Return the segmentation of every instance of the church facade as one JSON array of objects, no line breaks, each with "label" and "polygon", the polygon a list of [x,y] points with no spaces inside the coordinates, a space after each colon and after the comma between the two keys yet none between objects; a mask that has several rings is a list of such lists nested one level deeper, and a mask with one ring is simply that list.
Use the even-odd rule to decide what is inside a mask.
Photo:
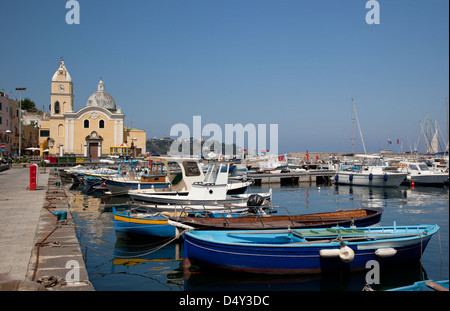
[{"label": "church facade", "polygon": [[97,86],[97,91],[88,98],[86,106],[74,112],[74,101],[73,82],[63,60],[51,79],[50,115],[42,121],[39,133],[39,140],[41,152],[41,156],[69,156],[85,157],[94,160],[108,155],[112,146],[133,146],[134,155],[145,154],[146,135],[145,131],[127,128],[124,125],[125,116],[117,106],[112,96],[106,92],[104,83],[101,79]]}]

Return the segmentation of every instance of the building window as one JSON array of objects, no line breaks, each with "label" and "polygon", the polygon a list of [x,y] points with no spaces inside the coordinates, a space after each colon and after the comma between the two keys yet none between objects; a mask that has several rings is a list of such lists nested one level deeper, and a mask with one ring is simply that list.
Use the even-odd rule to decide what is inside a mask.
[{"label": "building window", "polygon": [[84,120],[84,128],[89,128],[89,120]]},{"label": "building window", "polygon": [[60,104],[57,100],[54,105],[54,110],[55,114],[59,114],[60,112]]},{"label": "building window", "polygon": [[48,130],[40,130],[40,137],[49,137],[50,135],[50,131]]},{"label": "building window", "polygon": [[104,120],[100,120],[99,123],[99,128],[103,129],[105,127],[105,123]]}]

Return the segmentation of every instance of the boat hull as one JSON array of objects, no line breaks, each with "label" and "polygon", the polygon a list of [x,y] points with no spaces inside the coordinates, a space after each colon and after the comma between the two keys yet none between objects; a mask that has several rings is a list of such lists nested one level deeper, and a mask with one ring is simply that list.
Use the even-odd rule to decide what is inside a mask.
[{"label": "boat hull", "polygon": [[[285,244],[270,244],[269,242],[277,239],[279,243],[283,236],[268,239],[266,244],[252,243],[222,243],[220,233],[227,235],[226,231],[193,231],[185,234],[185,256],[192,264],[242,272],[270,274],[314,274],[339,269],[354,271],[359,270],[364,270],[368,261],[375,260],[381,265],[400,263],[406,261],[419,259],[432,235],[427,235],[409,239],[401,239],[381,240],[370,243],[358,243],[346,242],[346,246],[351,248],[354,253],[354,259],[348,263],[344,262],[338,258],[325,258],[320,255],[322,250],[339,250],[340,242],[307,244],[292,244],[286,240]],[[389,257],[380,257],[375,252],[381,248],[395,248],[396,254]],[[204,238],[209,234],[213,235],[213,239]],[[261,236],[254,239],[261,239]]]},{"label": "boat hull", "polygon": [[202,230],[264,230],[283,229],[320,228],[337,226],[338,225],[342,227],[359,226],[361,227],[370,226],[380,222],[384,208],[371,208],[363,209],[310,214],[296,215],[266,216],[249,215],[242,217],[170,217],[170,220]]},{"label": "boat hull", "polygon": [[134,217],[126,213],[118,213],[113,206],[113,211],[114,227],[117,232],[124,234],[131,235],[150,236],[164,238],[170,238],[175,237],[176,233],[176,229],[172,226],[167,223],[167,218],[160,215],[156,216],[140,217]]},{"label": "boat hull", "polygon": [[445,174],[441,174],[435,173],[436,174],[432,174],[424,175],[426,174],[416,175],[412,175],[408,176],[407,181],[409,183],[413,183],[413,181],[415,185],[444,185],[444,184],[449,182],[449,175]]},{"label": "boat hull", "polygon": [[169,184],[165,183],[139,182],[141,181],[124,181],[108,179],[105,179],[104,182],[108,189],[112,194],[127,194],[129,190],[140,189],[167,188]]},{"label": "boat hull", "polygon": [[431,280],[426,280],[428,281],[420,281],[413,283],[415,284],[394,288],[386,290],[389,291],[441,291],[445,290],[448,291],[449,289],[449,280],[445,280],[437,281],[435,282]]},{"label": "boat hull", "polygon": [[399,173],[374,174],[366,173],[343,172],[339,172],[334,175],[334,180],[336,184],[356,185],[361,186],[386,187],[396,187],[400,186],[407,176],[407,174]]},{"label": "boat hull", "polygon": [[[153,194],[140,193],[134,192],[127,193],[133,202],[138,203],[143,203],[160,204],[162,205],[167,204],[190,205],[226,204],[241,203],[245,203],[248,199],[251,194],[242,194],[228,195],[223,199],[198,199],[190,198],[189,196],[179,195]],[[270,193],[257,193],[267,200],[270,199],[271,195]]]}]

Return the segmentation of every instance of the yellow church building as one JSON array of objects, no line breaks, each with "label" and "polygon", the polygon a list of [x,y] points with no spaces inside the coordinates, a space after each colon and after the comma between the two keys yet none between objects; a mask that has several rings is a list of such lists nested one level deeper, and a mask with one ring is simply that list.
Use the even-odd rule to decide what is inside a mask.
[{"label": "yellow church building", "polygon": [[[136,156],[146,153],[146,131],[131,129],[124,126],[125,115],[117,108],[113,97],[105,91],[105,86],[102,80],[99,81],[96,92],[91,95],[86,102],[86,106],[77,111],[73,111],[74,101],[73,82],[64,62],[61,61],[60,66],[54,74],[51,81],[51,91],[50,114],[42,120],[39,135],[39,142],[42,156],[72,156],[89,158],[95,160],[108,155],[117,150],[129,152],[133,150]],[[128,148],[118,148],[118,146],[125,146]]]}]

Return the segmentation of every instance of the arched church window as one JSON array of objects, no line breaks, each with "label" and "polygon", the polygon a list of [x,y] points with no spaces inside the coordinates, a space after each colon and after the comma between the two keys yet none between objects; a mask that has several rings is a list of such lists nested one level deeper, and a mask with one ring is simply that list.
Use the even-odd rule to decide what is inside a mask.
[{"label": "arched church window", "polygon": [[64,137],[64,126],[61,124],[59,124],[58,127],[58,137]]},{"label": "arched church window", "polygon": [[99,120],[99,128],[103,128],[102,129],[105,127],[105,123],[104,120]]},{"label": "arched church window", "polygon": [[89,128],[89,120],[84,120],[84,128]]},{"label": "arched church window", "polygon": [[60,112],[60,104],[57,100],[54,105],[54,110],[55,114],[59,114]]}]

